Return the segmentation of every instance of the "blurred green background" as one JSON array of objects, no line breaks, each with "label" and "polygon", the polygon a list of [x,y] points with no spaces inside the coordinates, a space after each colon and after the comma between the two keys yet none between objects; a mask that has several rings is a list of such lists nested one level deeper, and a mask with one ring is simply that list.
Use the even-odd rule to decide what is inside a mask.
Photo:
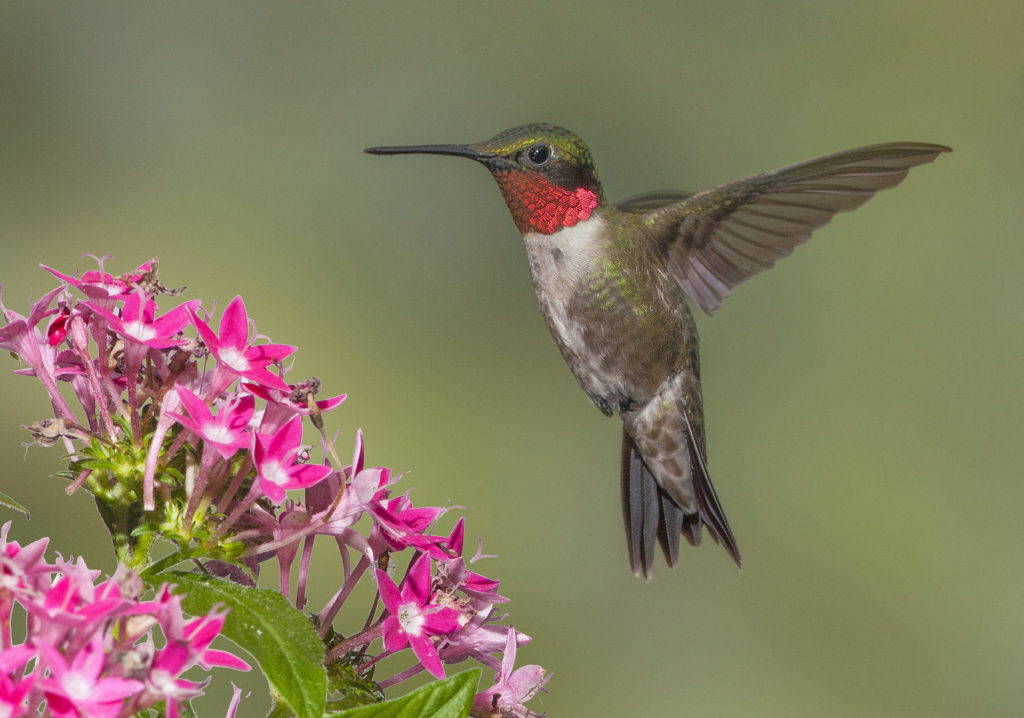
[{"label": "blurred green background", "polygon": [[[330,418],[344,457],[358,426],[366,432],[369,463],[402,469],[418,503],[465,505],[470,537],[482,535],[516,625],[536,638],[519,656],[553,671],[549,694],[533,707],[552,716],[1010,716],[1024,709],[1024,547],[1022,543],[1022,229],[1023,4],[1007,2],[553,3],[5,3],[0,6],[0,274],[6,303],[21,311],[53,284],[38,262],[69,270],[91,268],[83,253],[112,254],[115,273],[159,255],[163,280],[212,305],[242,293],[260,331],[300,347],[295,375],[315,375],[350,400]],[[714,544],[683,552],[680,567],[644,584],[628,572],[618,493],[619,425],[596,412],[565,368],[536,307],[520,239],[487,172],[472,163],[443,158],[366,156],[366,145],[477,141],[511,125],[541,120],[569,126],[589,141],[611,198],[660,188],[702,189],[726,180],[858,145],[891,140],[934,141],[956,148],[854,214],[841,216],[792,257],[737,291],[713,319],[701,318],[710,466],[746,561],[741,573]],[[19,426],[48,413],[35,382],[9,374],[0,377],[0,486],[35,510],[29,524],[15,518],[14,538],[52,535],[52,547],[110,570],[108,545],[87,495],[63,495],[59,450],[22,449]],[[327,568],[318,590],[329,593],[336,578]]]}]

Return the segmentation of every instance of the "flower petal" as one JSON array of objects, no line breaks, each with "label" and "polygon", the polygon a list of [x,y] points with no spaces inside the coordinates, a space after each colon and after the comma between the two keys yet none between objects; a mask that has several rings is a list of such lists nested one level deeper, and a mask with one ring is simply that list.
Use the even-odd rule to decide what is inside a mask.
[{"label": "flower petal", "polygon": [[424,634],[419,636],[409,636],[409,643],[414,653],[419,661],[435,678],[442,679],[446,676],[439,656],[432,640]]},{"label": "flower petal", "polygon": [[392,579],[382,570],[376,568],[375,575],[382,602],[387,610],[394,616],[397,612],[401,601],[401,596],[398,588]]}]

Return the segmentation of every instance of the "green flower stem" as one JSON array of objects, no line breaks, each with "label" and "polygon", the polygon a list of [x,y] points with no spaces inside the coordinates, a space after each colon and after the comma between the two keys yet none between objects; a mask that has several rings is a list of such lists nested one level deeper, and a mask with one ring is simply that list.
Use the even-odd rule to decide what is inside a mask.
[{"label": "green flower stem", "polygon": [[148,582],[152,578],[177,564],[194,557],[190,552],[181,551],[177,551],[151,564],[140,571],[140,576]]}]

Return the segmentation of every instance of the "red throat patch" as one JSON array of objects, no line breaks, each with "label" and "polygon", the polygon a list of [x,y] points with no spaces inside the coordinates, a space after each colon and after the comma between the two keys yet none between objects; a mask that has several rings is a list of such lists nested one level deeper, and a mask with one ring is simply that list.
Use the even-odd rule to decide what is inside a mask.
[{"label": "red throat patch", "polygon": [[531,172],[509,171],[494,174],[518,229],[523,233],[537,232],[550,235],[563,227],[570,227],[588,218],[600,201],[595,193],[582,187],[571,190],[554,185],[542,176]]}]

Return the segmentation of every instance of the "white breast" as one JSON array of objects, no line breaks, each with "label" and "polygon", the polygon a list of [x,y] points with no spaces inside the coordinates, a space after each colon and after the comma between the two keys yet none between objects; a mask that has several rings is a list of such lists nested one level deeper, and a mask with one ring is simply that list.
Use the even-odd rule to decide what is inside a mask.
[{"label": "white breast", "polygon": [[590,366],[594,357],[594,348],[587,347],[580,327],[570,320],[568,310],[574,296],[590,282],[598,269],[606,236],[603,219],[596,212],[587,220],[549,235],[531,233],[523,235],[536,294],[547,324],[569,366],[585,390],[592,395],[604,395],[609,388],[599,384],[596,376],[598,367]]}]

